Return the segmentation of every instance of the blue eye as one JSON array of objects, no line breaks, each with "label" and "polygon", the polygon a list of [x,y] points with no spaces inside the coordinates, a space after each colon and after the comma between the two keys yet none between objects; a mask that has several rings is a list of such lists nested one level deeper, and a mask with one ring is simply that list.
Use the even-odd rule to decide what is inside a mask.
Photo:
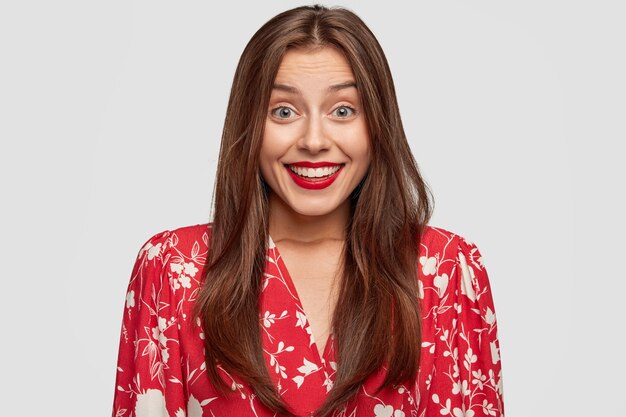
[{"label": "blue eye", "polygon": [[272,110],[271,113],[274,117],[276,117],[280,119],[287,119],[291,117],[293,117],[295,112],[290,108],[285,106],[281,106]]},{"label": "blue eye", "polygon": [[333,111],[333,115],[339,118],[346,118],[351,116],[355,114],[355,109],[352,108],[344,105],[337,108]]}]

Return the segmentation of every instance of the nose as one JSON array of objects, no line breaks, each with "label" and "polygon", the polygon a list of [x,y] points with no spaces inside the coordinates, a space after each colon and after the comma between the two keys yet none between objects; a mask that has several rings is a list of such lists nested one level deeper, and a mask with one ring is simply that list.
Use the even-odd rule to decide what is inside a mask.
[{"label": "nose", "polygon": [[322,116],[315,115],[307,118],[308,119],[298,143],[298,147],[311,153],[316,154],[329,149],[332,142],[324,126],[324,121]]}]

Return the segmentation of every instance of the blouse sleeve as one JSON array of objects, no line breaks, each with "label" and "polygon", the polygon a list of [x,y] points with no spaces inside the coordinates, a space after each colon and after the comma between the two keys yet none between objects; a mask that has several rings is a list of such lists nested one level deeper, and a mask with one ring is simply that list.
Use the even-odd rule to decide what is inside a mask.
[{"label": "blouse sleeve", "polygon": [[164,232],[151,237],[140,250],[133,269],[126,297],[120,340],[113,410],[113,417],[155,417],[184,415],[186,408],[183,390],[176,307],[170,287],[166,265],[169,257],[169,232]]},{"label": "blouse sleeve", "polygon": [[487,273],[483,264],[480,252],[476,246],[458,237],[458,248],[451,272],[449,284],[445,295],[441,298],[436,326],[437,330],[436,353],[432,380],[430,384],[430,403],[428,409],[436,411],[427,415],[462,417],[503,416],[501,368],[495,311]]}]

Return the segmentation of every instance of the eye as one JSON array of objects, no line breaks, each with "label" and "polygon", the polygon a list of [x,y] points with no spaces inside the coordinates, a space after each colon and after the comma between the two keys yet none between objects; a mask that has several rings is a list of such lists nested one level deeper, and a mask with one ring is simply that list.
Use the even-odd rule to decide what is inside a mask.
[{"label": "eye", "polygon": [[333,116],[339,118],[347,118],[354,115],[357,112],[354,108],[344,105],[337,107],[332,113]]},{"label": "eye", "polygon": [[291,118],[295,116],[295,111],[289,107],[284,106],[280,106],[271,110],[271,115],[279,119],[287,119]]}]

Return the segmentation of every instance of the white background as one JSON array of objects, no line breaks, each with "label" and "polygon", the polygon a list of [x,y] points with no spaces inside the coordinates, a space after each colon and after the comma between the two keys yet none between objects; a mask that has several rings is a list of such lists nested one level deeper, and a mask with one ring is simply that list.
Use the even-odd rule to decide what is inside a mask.
[{"label": "white background", "polygon": [[[134,259],[144,241],[161,230],[208,222],[219,141],[230,85],[238,57],[252,34],[275,13],[300,4],[287,1],[260,2],[16,1],[0,5],[0,103],[1,245],[0,328],[2,416],[67,416],[110,415],[118,341],[125,292]],[[626,115],[625,8],[619,1],[456,1],[400,3],[386,2],[341,2],[358,13],[379,38],[392,68],[407,133],[420,167],[435,193],[436,209],[432,224],[454,231],[477,243],[487,261],[499,320],[507,416],[579,416],[622,415],[626,369],[624,357],[624,186],[623,147]]]}]

